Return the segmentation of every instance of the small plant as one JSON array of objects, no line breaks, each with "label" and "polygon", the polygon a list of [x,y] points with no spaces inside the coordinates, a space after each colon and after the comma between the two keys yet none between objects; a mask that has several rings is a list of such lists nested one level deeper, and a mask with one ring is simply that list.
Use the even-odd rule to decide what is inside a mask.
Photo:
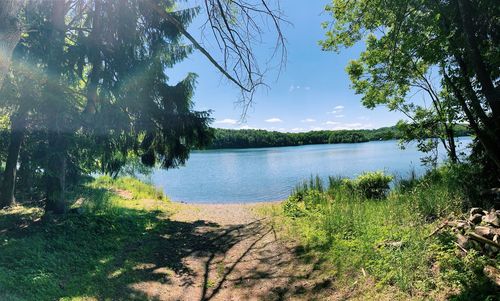
[{"label": "small plant", "polygon": [[389,184],[393,180],[393,176],[387,175],[380,171],[375,172],[367,172],[362,174],[352,181],[355,188],[365,197],[369,199],[380,199],[385,198],[390,188]]},{"label": "small plant", "polygon": [[304,212],[302,204],[302,198],[297,194],[292,194],[283,204],[283,210],[286,216],[294,218],[297,217],[304,215]]}]

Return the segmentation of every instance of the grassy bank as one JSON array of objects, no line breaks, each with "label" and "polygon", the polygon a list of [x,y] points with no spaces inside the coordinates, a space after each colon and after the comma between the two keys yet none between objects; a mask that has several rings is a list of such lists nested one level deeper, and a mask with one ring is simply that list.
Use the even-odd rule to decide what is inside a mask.
[{"label": "grassy bank", "polygon": [[172,211],[172,205],[162,193],[153,187],[131,178],[113,180],[104,177],[81,187],[71,193],[76,201],[70,213],[64,216],[46,216],[42,218],[43,210],[35,207],[18,206],[7,210],[0,210],[0,300],[115,300],[146,299],[132,290],[127,285],[142,280],[165,277],[163,274],[154,274],[139,265],[145,263],[158,264],[175,269],[181,266],[180,259],[174,256],[166,259],[159,256],[159,250],[168,250],[178,247],[173,234],[171,239],[165,239],[159,234],[174,233],[192,226],[171,222],[165,219]]},{"label": "grassy bank", "polygon": [[498,259],[487,258],[472,250],[464,257],[459,256],[455,240],[451,233],[444,231],[438,235],[428,236],[444,219],[452,219],[461,215],[463,210],[471,204],[463,185],[455,175],[457,170],[445,167],[428,175],[421,179],[399,180],[391,191],[383,175],[364,175],[365,179],[351,180],[331,178],[328,184],[324,184],[318,178],[297,187],[294,193],[283,204],[263,207],[264,213],[273,217],[275,225],[284,234],[299,241],[304,247],[302,254],[305,259],[320,258],[325,262],[324,273],[333,278],[337,289],[353,292],[349,297],[363,300],[376,298],[429,300],[494,300],[497,293],[494,286],[482,273],[483,266],[487,263],[498,266]]}]

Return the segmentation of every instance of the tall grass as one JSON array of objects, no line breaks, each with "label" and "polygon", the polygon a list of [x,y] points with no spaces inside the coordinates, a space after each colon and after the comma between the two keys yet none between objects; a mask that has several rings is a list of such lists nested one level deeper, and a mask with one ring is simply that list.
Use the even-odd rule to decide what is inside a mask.
[{"label": "tall grass", "polygon": [[[389,285],[395,287],[408,294],[439,293],[438,286],[450,291],[462,282],[479,281],[477,274],[472,272],[478,266],[466,266],[475,260],[461,261],[448,271],[436,274],[433,268],[439,257],[449,263],[456,248],[452,241],[442,242],[440,237],[428,237],[429,233],[435,228],[440,218],[459,215],[466,201],[463,191],[458,184],[450,182],[450,169],[432,173],[420,179],[415,178],[395,183],[393,189],[382,198],[369,198],[365,193],[352,187],[359,179],[347,180],[336,177],[329,177],[327,190],[323,189],[323,185],[312,181],[295,189],[289,199],[284,202],[282,207],[286,222],[280,222],[292,225],[291,232],[294,236],[299,236],[308,250],[326,258],[334,267],[333,274],[340,282],[351,283],[365,272],[376,280],[377,285]],[[456,269],[469,270],[467,276],[456,274]],[[450,275],[454,279],[452,284],[446,283],[443,279]]]},{"label": "tall grass", "polygon": [[92,183],[92,187],[114,189],[123,190],[131,193],[132,199],[148,199],[167,200],[167,198],[161,189],[158,188],[151,184],[144,182],[132,177],[125,177],[114,179],[108,176],[103,176],[98,178]]}]

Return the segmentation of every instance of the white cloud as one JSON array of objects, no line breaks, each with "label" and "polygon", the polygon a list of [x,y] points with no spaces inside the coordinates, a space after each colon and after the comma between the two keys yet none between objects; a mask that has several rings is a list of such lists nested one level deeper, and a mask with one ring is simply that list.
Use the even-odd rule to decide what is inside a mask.
[{"label": "white cloud", "polygon": [[265,121],[265,122],[272,123],[280,123],[284,121],[279,118],[275,117],[274,117],[266,120]]},{"label": "white cloud", "polygon": [[310,129],[313,131],[320,131],[325,129],[321,127],[320,127],[311,127]]},{"label": "white cloud", "polygon": [[311,118],[307,118],[302,120],[301,121],[301,122],[306,123],[316,122],[316,120]]},{"label": "white cloud", "polygon": [[326,113],[328,114],[332,114],[341,113],[345,107],[341,105],[337,105],[339,106],[335,106],[334,108],[335,109]]},{"label": "white cloud", "polygon": [[303,128],[292,128],[291,131],[294,132],[302,132],[306,130]]},{"label": "white cloud", "polygon": [[296,90],[303,89],[307,91],[311,90],[311,87],[309,86],[292,85],[291,85],[288,90],[290,91],[288,92],[292,92]]},{"label": "white cloud", "polygon": [[325,121],[325,125],[337,125],[341,123],[339,122],[331,121],[327,121],[326,123]]},{"label": "white cloud", "polygon": [[342,118],[346,116],[344,115],[335,115],[334,117],[338,118]]},{"label": "white cloud", "polygon": [[250,126],[248,125],[243,125],[237,128],[240,129],[258,129],[260,128]]},{"label": "white cloud", "polygon": [[233,125],[237,124],[237,120],[226,118],[227,119],[219,120],[218,120],[213,123],[218,124],[222,124]]}]

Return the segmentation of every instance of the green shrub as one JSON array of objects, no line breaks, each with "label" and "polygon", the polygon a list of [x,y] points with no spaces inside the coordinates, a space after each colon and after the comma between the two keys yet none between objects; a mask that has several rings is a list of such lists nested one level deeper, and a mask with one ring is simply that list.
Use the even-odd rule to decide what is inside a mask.
[{"label": "green shrub", "polygon": [[358,191],[363,196],[369,199],[381,199],[385,197],[390,188],[389,184],[393,180],[393,176],[387,175],[380,171],[375,172],[366,172],[357,177],[355,180],[345,180],[344,185],[349,188]]},{"label": "green shrub", "polygon": [[[280,223],[289,230],[294,239],[299,238],[306,249],[314,256],[318,256],[333,266],[331,273],[339,282],[339,286],[354,282],[353,278],[365,278],[365,274],[370,275],[380,289],[395,288],[405,296],[421,293],[431,299],[442,291],[463,291],[453,300],[486,300],[496,289],[484,276],[482,270],[485,264],[494,264],[495,260],[471,251],[464,259],[456,256],[455,236],[444,239],[446,232],[429,237],[430,233],[441,223],[440,219],[458,215],[463,207],[464,181],[460,176],[472,172],[467,170],[467,165],[461,166],[445,166],[431,172],[420,178],[413,173],[409,178],[398,181],[389,194],[389,187],[392,177],[379,172],[364,174],[354,180],[330,177],[327,192],[321,192],[311,187],[310,183],[305,184],[283,204],[282,209],[286,216]],[[386,197],[385,202],[378,201],[382,197]]]},{"label": "green shrub", "polygon": [[321,204],[325,204],[327,199],[325,194],[319,190],[315,189],[299,190],[296,189],[292,194],[283,204],[283,209],[286,216],[292,217],[296,217],[303,216],[307,212],[312,211]]},{"label": "green shrub", "polygon": [[314,209],[319,205],[326,203],[325,193],[323,195],[322,191],[316,190],[308,190],[305,194],[303,198],[305,206],[306,209],[310,210]]},{"label": "green shrub", "polygon": [[292,194],[284,203],[283,201],[283,210],[286,216],[294,218],[299,217],[304,215],[304,209],[301,203],[302,199],[296,194]]}]

